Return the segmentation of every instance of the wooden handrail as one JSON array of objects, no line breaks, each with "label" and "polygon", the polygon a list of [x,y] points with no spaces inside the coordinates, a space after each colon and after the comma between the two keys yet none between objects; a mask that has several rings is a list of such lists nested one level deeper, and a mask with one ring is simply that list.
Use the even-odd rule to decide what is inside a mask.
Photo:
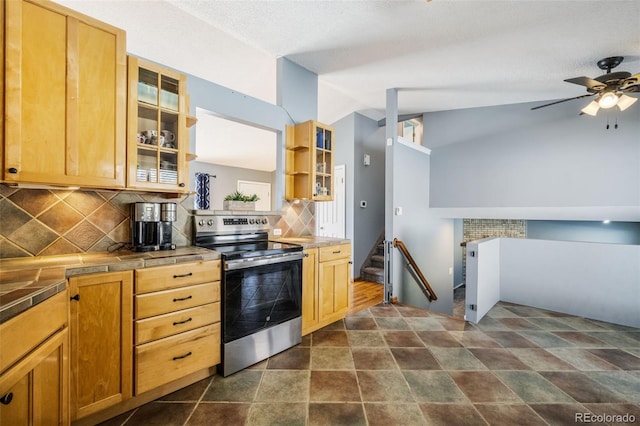
[{"label": "wooden handrail", "polygon": [[409,252],[409,251],[404,243],[396,238],[394,238],[393,242],[393,246],[399,249],[409,264],[413,269],[418,277],[422,286],[421,288],[429,300],[430,302],[438,299],[434,291],[427,280],[424,276]]}]

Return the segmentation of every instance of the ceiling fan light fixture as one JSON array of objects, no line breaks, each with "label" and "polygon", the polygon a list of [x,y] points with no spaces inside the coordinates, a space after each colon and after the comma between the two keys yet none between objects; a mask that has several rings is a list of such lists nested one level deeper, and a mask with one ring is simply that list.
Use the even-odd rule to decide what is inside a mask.
[{"label": "ceiling fan light fixture", "polygon": [[591,102],[586,106],[586,107],[581,110],[584,114],[587,114],[592,116],[596,116],[597,113],[600,108],[599,102],[595,100]]},{"label": "ceiling fan light fixture", "polygon": [[621,112],[625,110],[635,103],[638,99],[633,97],[622,94],[619,98],[617,105]]},{"label": "ceiling fan light fixture", "polygon": [[599,97],[598,102],[600,108],[602,108],[606,109],[614,107],[618,103],[619,99],[617,95],[613,92],[606,92]]}]

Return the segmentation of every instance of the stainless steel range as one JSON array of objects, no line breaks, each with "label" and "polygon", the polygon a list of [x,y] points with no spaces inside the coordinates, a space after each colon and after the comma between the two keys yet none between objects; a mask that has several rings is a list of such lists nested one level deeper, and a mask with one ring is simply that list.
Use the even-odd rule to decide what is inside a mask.
[{"label": "stainless steel range", "polygon": [[293,346],[301,342],[302,247],[298,245],[268,241],[269,222],[265,216],[241,215],[222,216],[199,212],[194,215],[194,245],[219,251],[222,256],[222,354],[221,374],[225,377]]}]

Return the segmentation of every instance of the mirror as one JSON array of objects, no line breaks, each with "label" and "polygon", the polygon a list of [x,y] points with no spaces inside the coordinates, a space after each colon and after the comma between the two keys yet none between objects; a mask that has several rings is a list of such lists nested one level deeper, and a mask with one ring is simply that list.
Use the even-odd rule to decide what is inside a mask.
[{"label": "mirror", "polygon": [[238,190],[247,195],[256,193],[260,198],[255,210],[264,211],[274,211],[277,167],[277,136],[276,132],[228,119],[208,110],[196,108],[197,121],[195,139],[195,152],[197,159],[190,164],[190,174],[203,173],[217,176],[210,179],[210,209],[215,210],[222,210],[225,196]]}]

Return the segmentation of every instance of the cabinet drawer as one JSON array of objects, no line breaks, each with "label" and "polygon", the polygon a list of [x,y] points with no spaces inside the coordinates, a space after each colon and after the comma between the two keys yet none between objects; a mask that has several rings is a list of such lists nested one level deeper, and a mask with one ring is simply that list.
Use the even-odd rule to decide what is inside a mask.
[{"label": "cabinet drawer", "polygon": [[0,325],[0,370],[3,371],[12,364],[32,350],[58,330],[63,328],[68,322],[68,309],[69,297],[66,289]]},{"label": "cabinet drawer", "polygon": [[135,319],[141,319],[156,315],[164,314],[215,302],[220,301],[220,281],[173,289],[154,292],[135,296]]},{"label": "cabinet drawer", "polygon": [[323,262],[335,260],[335,259],[348,258],[351,256],[351,244],[340,244],[342,245],[337,245],[322,247],[319,248],[319,262]]},{"label": "cabinet drawer", "polygon": [[219,364],[220,360],[220,322],[219,323],[200,328],[139,346],[135,348],[136,364],[136,394],[140,394],[199,370]]},{"label": "cabinet drawer", "polygon": [[141,344],[156,340],[218,322],[220,321],[220,302],[209,304],[149,318],[141,320],[135,321],[135,345]]},{"label": "cabinet drawer", "polygon": [[208,261],[178,264],[143,269],[135,271],[135,291],[137,294],[186,286],[189,285],[220,280],[220,260]]}]

